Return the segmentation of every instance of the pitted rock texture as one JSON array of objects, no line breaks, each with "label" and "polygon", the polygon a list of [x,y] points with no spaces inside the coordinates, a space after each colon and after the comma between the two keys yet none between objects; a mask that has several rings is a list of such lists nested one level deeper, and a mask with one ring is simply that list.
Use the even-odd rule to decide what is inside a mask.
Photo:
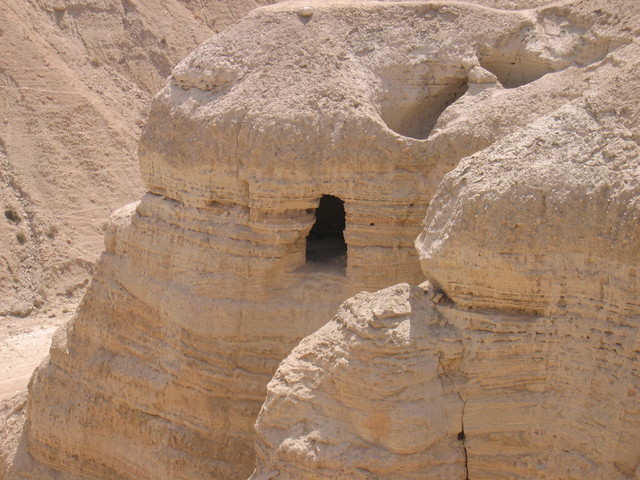
[{"label": "pitted rock texture", "polygon": [[[619,49],[587,67],[571,68],[496,92],[487,102],[519,90],[548,90],[550,98],[570,85],[576,96],[464,159],[445,177],[429,207],[424,228],[416,242],[423,270],[433,286],[425,283],[426,298],[420,303],[407,285],[349,299],[332,322],[301,342],[279,369],[271,383],[257,425],[258,464],[252,480],[274,479],[427,478],[468,479],[640,479],[640,357],[637,271],[640,266],[639,206],[640,112],[637,99],[640,86],[639,6],[634,2],[609,3],[603,10],[597,1],[563,5],[565,15],[584,18],[588,10],[616,22],[618,31],[629,34]],[[419,423],[415,420],[449,427],[419,430],[441,434],[428,445],[404,451],[394,427]],[[408,347],[393,375],[394,350],[400,338]],[[429,335],[409,337],[406,325],[416,325]],[[345,401],[356,385],[360,387],[357,402]],[[405,426],[408,438],[422,438]],[[499,79],[504,74],[485,63]],[[365,422],[363,411],[376,421]],[[375,436],[366,426],[377,426]]]},{"label": "pitted rock texture", "polygon": [[360,479],[376,478],[385,479],[452,479],[465,477],[463,443],[457,439],[461,429],[462,401],[444,370],[462,357],[462,332],[443,321],[422,288],[400,284],[375,293],[361,293],[345,302],[331,322],[301,342],[281,365],[268,387],[268,396],[256,426],[258,433],[258,468],[250,480],[343,478]]},{"label": "pitted rock texture", "polygon": [[546,316],[460,309],[426,282],[424,290],[403,284],[371,294],[361,294],[345,302],[333,321],[302,341],[282,364],[271,382],[257,424],[257,468],[250,480],[369,479],[520,479],[638,479],[640,461],[639,436],[640,348],[637,320],[592,312],[591,316],[567,310]]},{"label": "pitted rock texture", "polygon": [[[541,313],[569,307],[590,312],[601,310],[629,317],[638,316],[640,284],[636,272],[640,248],[638,231],[639,221],[639,110],[636,100],[640,86],[635,70],[640,66],[636,30],[634,40],[598,64],[571,72],[571,83],[583,86],[583,94],[463,161],[443,182],[425,220],[425,229],[416,242],[423,268],[430,279],[460,306]],[[639,18],[637,5],[629,5],[630,19]]]},{"label": "pitted rock texture", "polygon": [[[205,43],[176,67],[165,89],[156,97],[139,149],[143,177],[150,193],[181,202],[185,207],[238,212],[237,231],[229,235],[239,256],[248,234],[260,240],[260,251],[249,257],[253,271],[290,272],[304,265],[304,240],[314,220],[313,210],[324,193],[344,200],[347,219],[344,237],[348,246],[347,281],[358,289],[384,286],[387,278],[420,279],[413,244],[422,216],[440,178],[465,157],[579,96],[570,83],[576,70],[599,60],[629,39],[607,23],[609,16],[588,12],[577,14],[554,7],[525,13],[498,11],[469,4],[332,2],[315,6],[314,15],[305,21],[292,5],[277,5],[252,12],[243,23]],[[562,73],[545,76],[537,88],[503,90],[497,81],[525,83],[556,70]],[[540,101],[540,92],[554,90],[553,97]],[[270,275],[257,274],[255,279],[266,278],[272,284]],[[482,63],[495,70],[495,75],[483,68]]]},{"label": "pitted rock texture", "polygon": [[[580,7],[554,6],[535,10],[503,11],[466,3],[380,2],[314,2],[312,16],[298,15],[301,3],[279,4],[259,10],[203,45],[178,66],[154,102],[139,148],[142,173],[148,192],[140,201],[115,213],[105,235],[106,251],[75,319],[55,338],[49,358],[32,378],[21,441],[16,440],[14,426],[5,435],[16,448],[2,455],[7,478],[232,479],[248,477],[254,467],[253,426],[275,368],[299,340],[322,325],[344,298],[363,289],[375,289],[399,282],[419,282],[423,278],[412,243],[439,181],[462,159],[503,139],[518,137],[528,126],[576,103],[588,86],[602,66],[616,67],[636,25],[625,2],[586,2]],[[465,399],[445,401],[438,396],[415,402],[445,407],[442,421],[429,420],[429,433],[406,439],[383,417],[354,419],[364,440],[379,443],[393,466],[385,475],[413,473],[401,460],[414,453],[415,463],[456,476],[464,474],[460,444],[450,437],[463,414],[452,413]],[[344,200],[346,263],[307,263],[305,243],[323,194]],[[397,352],[410,358],[412,343],[399,331]],[[416,372],[416,381],[432,386],[434,371]],[[414,345],[426,350],[432,340],[421,330]],[[407,426],[413,409],[399,409],[398,420]],[[526,61],[507,74],[513,55]],[[442,448],[443,463],[437,463],[433,447]],[[433,366],[434,356],[425,350],[423,361]],[[441,392],[457,392],[457,382]],[[491,376],[502,386],[499,369]]]}]

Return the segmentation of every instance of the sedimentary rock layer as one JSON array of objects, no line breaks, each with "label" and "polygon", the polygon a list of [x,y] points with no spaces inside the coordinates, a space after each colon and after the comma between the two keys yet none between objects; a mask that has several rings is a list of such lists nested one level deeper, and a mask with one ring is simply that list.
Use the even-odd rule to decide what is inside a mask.
[{"label": "sedimentary rock layer", "polygon": [[[299,340],[325,323],[346,296],[402,281],[417,283],[423,279],[413,245],[422,217],[439,182],[459,161],[500,141],[511,142],[537,123],[588,100],[575,85],[603,85],[598,73],[627,57],[633,18],[625,25],[614,8],[587,2],[580,9],[562,6],[513,13],[464,3],[329,2],[301,11],[301,4],[276,5],[252,13],[241,22],[207,42],[179,65],[155,100],[139,148],[142,173],[148,192],[140,201],[115,213],[106,235],[106,247],[92,283],[73,322],[56,337],[49,360],[36,372],[30,387],[23,447],[5,455],[9,478],[235,479],[249,476],[254,467],[252,428],[276,365]],[[420,400],[418,390],[407,389],[418,410],[431,404],[445,408],[441,422],[430,417],[430,433],[408,431],[406,440],[386,416],[355,419],[365,444],[380,442],[389,452],[388,479],[440,461],[432,445],[442,448],[441,474],[463,475],[462,452],[455,433],[459,417],[445,409],[459,409],[458,383]],[[330,261],[308,262],[308,237],[323,195],[344,201],[344,239],[347,253]],[[435,362],[426,330],[407,340],[404,324],[395,352],[410,359],[413,345],[424,354],[416,364]],[[428,273],[457,303],[459,298],[434,266]],[[438,375],[415,367],[416,381],[430,387]],[[399,409],[398,425],[409,425],[413,409]],[[402,303],[412,305],[415,289],[401,287]],[[313,456],[307,456],[300,471],[314,470]],[[402,460],[415,452],[415,463],[405,467]],[[353,462],[343,470],[352,474],[362,466]],[[433,307],[425,303],[420,308],[433,318]],[[452,211],[450,221],[469,221]],[[348,461],[345,455],[329,467]]]},{"label": "sedimentary rock layer", "polygon": [[640,349],[637,320],[594,312],[590,316],[565,310],[552,315],[519,315],[494,311],[469,311],[459,308],[426,283],[423,289],[402,284],[371,294],[360,294],[345,303],[331,322],[301,342],[279,368],[268,388],[268,394],[257,423],[257,468],[250,480],[281,479],[453,479],[636,479],[640,462],[639,433]]},{"label": "sedimentary rock layer", "polygon": [[339,478],[366,479],[372,477],[384,479],[452,479],[465,477],[463,444],[457,437],[461,429],[463,403],[452,381],[443,369],[459,363],[463,354],[462,331],[443,321],[423,289],[400,284],[375,293],[361,293],[344,303],[332,321],[300,343],[280,366],[269,386],[269,393],[256,426],[258,433],[258,467],[251,479],[304,479]]},{"label": "sedimentary rock layer", "polygon": [[[495,93],[495,98],[514,90],[548,89],[550,98],[570,84],[576,97],[465,159],[445,177],[429,207],[424,229],[416,242],[423,270],[430,281],[421,297],[417,288],[402,284],[373,294],[355,296],[343,305],[333,321],[305,340],[285,360],[269,385],[267,398],[258,421],[258,465],[252,479],[388,478],[507,479],[640,479],[640,359],[638,295],[640,192],[640,109],[636,98],[640,92],[638,28],[620,19],[638,23],[640,12],[634,2],[618,2],[601,9],[596,1],[564,6],[573,18],[591,10],[629,34],[626,44],[587,68],[573,68],[518,86],[529,74],[503,81],[510,88]],[[501,78],[498,61],[483,64]]]}]

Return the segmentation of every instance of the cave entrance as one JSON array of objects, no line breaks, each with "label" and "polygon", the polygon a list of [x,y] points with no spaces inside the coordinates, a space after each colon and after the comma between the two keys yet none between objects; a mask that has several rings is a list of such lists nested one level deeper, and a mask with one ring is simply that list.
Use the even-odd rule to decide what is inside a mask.
[{"label": "cave entrance", "polygon": [[346,224],[344,202],[340,198],[330,195],[323,195],[315,212],[316,220],[307,237],[306,246],[306,257],[307,263],[321,264],[338,268],[344,271],[346,267],[347,253],[347,245],[344,238],[344,231]]}]

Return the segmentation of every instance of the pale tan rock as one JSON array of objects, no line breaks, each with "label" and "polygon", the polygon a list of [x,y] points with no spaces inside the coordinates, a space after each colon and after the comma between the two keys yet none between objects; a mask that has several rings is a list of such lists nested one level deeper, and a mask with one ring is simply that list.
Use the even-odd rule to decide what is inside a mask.
[{"label": "pale tan rock", "polygon": [[[638,30],[639,9],[635,2],[609,3],[583,2],[563,5],[565,15],[578,20],[592,9],[604,18],[627,18],[614,28],[629,32],[628,40],[599,63],[533,79],[527,67],[515,76],[503,71],[502,53],[480,64],[508,88],[476,89],[486,108],[499,108],[496,100],[522,92],[539,91],[538,101],[532,96],[526,106],[539,116],[465,159],[445,177],[429,207],[424,230],[416,242],[424,272],[435,288],[422,284],[425,297],[421,302],[408,302],[410,288],[402,285],[347,300],[333,321],[303,341],[281,365],[271,383],[257,425],[257,467],[252,479],[448,478],[452,479],[637,479],[640,468],[640,362],[638,336],[639,203],[640,109],[637,99],[640,92]],[[419,442],[426,429],[415,432],[409,427],[432,421],[451,426],[421,452],[420,463],[414,451],[399,450],[394,426],[403,427],[407,438]],[[416,342],[431,340],[424,348],[408,344],[397,372],[390,371],[398,338],[408,339],[404,324],[416,325]],[[360,423],[360,410],[390,420],[375,424],[390,426],[373,437]],[[541,114],[536,102],[547,103],[568,86],[574,91],[574,98]],[[551,36],[562,31],[549,27],[548,13],[559,14],[555,7],[539,11],[540,30]],[[444,113],[439,122],[465,108],[464,98]],[[383,326],[377,323],[377,312],[396,311]],[[357,390],[357,402],[344,402],[342,393]],[[490,77],[475,70],[477,80]],[[437,449],[449,444],[449,455]],[[429,329],[429,335],[421,336],[421,328]],[[420,386],[420,396],[410,396]],[[463,435],[455,436],[455,424]]]},{"label": "pale tan rock", "polygon": [[332,321],[300,343],[280,366],[268,388],[268,395],[256,426],[258,433],[258,467],[251,480],[278,479],[366,478],[395,479],[452,479],[465,477],[464,447],[457,435],[463,430],[461,424],[463,403],[446,371],[451,362],[462,357],[462,333],[449,324],[443,323],[424,290],[403,283],[372,294],[362,293],[344,303]]},{"label": "pale tan rock", "polygon": [[334,320],[301,342],[280,366],[268,388],[267,398],[257,422],[257,468],[250,480],[279,479],[369,478],[392,479],[437,478],[456,479],[634,479],[638,468],[639,392],[637,325],[629,319],[576,313],[569,310],[548,316],[519,315],[494,311],[465,311],[446,299],[436,305],[421,288],[398,285],[373,294],[361,294],[344,303]]},{"label": "pale tan rock", "polygon": [[[616,60],[636,23],[626,3],[508,12],[471,4],[315,2],[313,16],[301,19],[296,12],[301,3],[281,4],[259,10],[208,42],[179,64],[153,104],[139,148],[142,173],[148,192],[139,202],[115,213],[106,235],[106,251],[75,319],[55,338],[49,359],[36,373],[31,383],[23,437],[29,450],[4,456],[9,478],[234,479],[247,477],[254,468],[253,426],[273,371],[298,340],[321,326],[346,296],[402,281],[417,283],[422,280],[413,246],[424,213],[442,177],[462,159],[503,140],[519,138],[528,127],[572,106],[588,76],[595,78],[602,65],[617,73]],[[341,462],[351,459],[349,475],[379,452],[391,463],[374,474],[420,478],[426,465],[464,479],[464,462],[456,431],[468,408],[472,419],[484,418],[480,399],[489,398],[494,409],[515,403],[524,412],[543,401],[508,398],[508,393],[523,382],[542,397],[545,383],[528,368],[543,365],[536,337],[514,320],[510,339],[497,356],[466,355],[458,346],[478,351],[487,329],[503,330],[503,319],[460,312],[433,291],[439,314],[427,299],[412,317],[455,332],[452,350],[427,350],[433,339],[421,332],[414,345],[427,345],[414,377],[431,389],[443,380],[434,364],[440,351],[451,352],[445,363],[450,382],[439,395],[424,397],[407,385],[419,408],[398,404],[394,412],[370,419],[365,411],[356,412],[339,438],[362,440],[360,457],[339,456],[339,448],[352,448],[348,442],[321,459],[339,477]],[[314,264],[305,262],[305,242],[323,193],[345,200],[347,257],[344,272],[339,263]],[[497,463],[495,456],[476,457],[502,476],[534,469],[525,454],[501,438],[499,444],[516,459]],[[298,462],[289,465],[292,478],[318,466],[297,429],[287,453]],[[390,329],[398,322],[397,350],[410,360],[412,340],[398,316],[391,316]],[[472,433],[487,446],[503,431],[472,420]],[[430,410],[428,432],[412,430],[404,437],[395,422],[409,430],[417,411]],[[283,460],[264,446],[260,472],[267,474]],[[376,322],[365,306],[352,327],[364,334]],[[396,306],[407,306],[421,290],[401,285]],[[394,294],[365,297],[396,314]],[[522,360],[514,344],[531,340],[526,351],[538,354]],[[377,400],[363,391],[358,399],[370,410]],[[485,393],[466,400],[468,384]],[[353,405],[356,387],[343,394]],[[389,349],[388,341],[373,343],[375,349]],[[631,455],[622,457],[625,469],[632,468]],[[504,405],[490,395],[507,394]],[[517,426],[517,412],[504,417]],[[279,429],[277,414],[267,427]],[[17,428],[1,435],[14,439]],[[320,409],[315,422],[320,426],[324,413]],[[623,9],[628,20],[615,18]]]}]

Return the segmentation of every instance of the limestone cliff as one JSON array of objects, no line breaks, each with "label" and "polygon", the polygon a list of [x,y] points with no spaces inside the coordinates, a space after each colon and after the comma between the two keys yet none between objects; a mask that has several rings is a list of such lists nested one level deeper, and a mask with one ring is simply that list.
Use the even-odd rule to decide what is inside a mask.
[{"label": "limestone cliff", "polygon": [[[640,479],[640,389],[639,294],[640,141],[638,5],[633,2],[608,3],[578,2],[537,11],[543,26],[562,13],[569,18],[588,18],[588,12],[628,36],[625,44],[596,64],[547,75],[525,86],[494,90],[488,104],[515,90],[548,91],[537,100],[546,104],[560,91],[571,88],[574,97],[463,160],[444,179],[430,205],[423,229],[416,243],[424,273],[431,280],[422,289],[403,284],[372,294],[361,294],[344,303],[334,320],[302,342],[281,365],[268,387],[268,395],[257,423],[258,466],[251,480],[280,479],[558,479]],[[500,76],[498,62],[483,63]]]},{"label": "limestone cliff", "polygon": [[[346,296],[400,282],[419,283],[423,278],[413,243],[437,186],[462,158],[482,175],[489,153],[543,135],[555,128],[550,119],[600,98],[613,104],[633,89],[635,7],[626,1],[603,6],[594,1],[518,11],[499,10],[476,4],[407,2],[336,2],[279,4],[256,11],[201,46],[177,66],[154,102],[138,150],[147,192],[140,201],[116,212],[106,232],[106,248],[76,318],[56,336],[49,359],[38,369],[30,385],[24,430],[20,430],[21,406],[15,406],[2,436],[13,448],[3,453],[4,476],[11,479],[153,479],[248,478],[254,467],[253,426],[275,368],[299,340],[323,325]],[[456,437],[468,385],[522,393],[529,371],[504,377],[512,359],[520,360],[512,345],[531,331],[518,327],[520,320],[503,321],[457,309],[470,306],[433,264],[426,273],[461,306],[438,310],[407,286],[359,299],[383,304],[380,316],[374,306],[336,320],[337,355],[346,355],[358,342],[363,363],[390,356],[379,372],[402,372],[405,357],[412,380],[362,380],[362,411],[332,408],[333,385],[319,401],[343,430],[329,457],[303,450],[334,439],[297,443],[293,454],[278,443],[310,432],[277,417],[283,413],[297,419],[300,401],[262,412],[259,477],[303,478],[320,466],[332,475],[358,479],[361,457],[370,459],[374,475],[423,479],[424,469],[464,478],[464,451]],[[408,387],[414,382],[430,388],[442,378],[431,330],[442,327],[453,332],[445,363],[451,382],[438,390]],[[488,355],[485,365],[464,349],[477,349],[476,329],[490,341],[491,330],[505,331],[504,351]],[[397,416],[366,415],[389,394],[398,395]],[[338,379],[347,381],[344,398],[356,403],[359,371],[346,369]],[[574,137],[613,138],[595,116],[592,128],[575,130]],[[472,421],[476,440],[504,442],[496,431]],[[428,218],[445,208],[443,199],[462,190],[446,181]],[[539,367],[545,346],[530,335],[531,363]],[[472,240],[479,243],[505,226],[485,223]],[[446,218],[467,228],[471,217],[456,209]],[[485,418],[483,406],[469,399],[469,415]],[[603,90],[606,79],[619,78],[615,95]],[[629,129],[637,131],[635,106],[628,106]],[[546,162],[554,161],[552,145],[538,151]],[[443,257],[453,266],[460,245]],[[266,406],[289,397],[273,398],[281,370]],[[517,397],[522,410],[538,403]],[[411,328],[412,322],[427,316],[426,326]],[[512,465],[491,457],[490,466]],[[362,372],[376,372],[375,364],[365,364]],[[315,395],[314,384],[300,386]],[[424,408],[435,413],[420,419]]]},{"label": "limestone cliff", "polygon": [[258,469],[250,479],[306,479],[339,478],[359,480],[371,478],[398,479],[465,479],[464,447],[457,437],[461,430],[461,399],[455,387],[455,376],[446,377],[452,371],[458,370],[464,352],[461,329],[442,320],[433,303],[421,288],[400,284],[375,293],[361,293],[344,303],[332,321],[300,343],[281,365],[269,386],[269,393],[258,421]]}]

